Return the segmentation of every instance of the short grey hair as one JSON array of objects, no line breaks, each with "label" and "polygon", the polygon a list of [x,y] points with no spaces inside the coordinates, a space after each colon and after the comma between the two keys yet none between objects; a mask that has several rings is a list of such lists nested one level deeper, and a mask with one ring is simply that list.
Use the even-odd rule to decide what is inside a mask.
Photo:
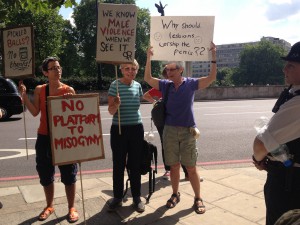
[{"label": "short grey hair", "polygon": [[171,64],[175,64],[176,66],[176,68],[184,68],[183,62],[181,61],[169,61],[165,64],[167,65]]}]

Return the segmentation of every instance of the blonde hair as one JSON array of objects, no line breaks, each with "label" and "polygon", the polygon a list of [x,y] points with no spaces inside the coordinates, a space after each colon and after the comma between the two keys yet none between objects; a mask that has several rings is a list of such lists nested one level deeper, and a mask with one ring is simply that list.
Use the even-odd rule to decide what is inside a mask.
[{"label": "blonde hair", "polygon": [[139,69],[139,65],[136,59],[135,58],[133,62],[128,62],[120,64],[120,67],[118,68],[122,69],[123,65],[129,64],[133,65],[137,67],[137,69]]}]

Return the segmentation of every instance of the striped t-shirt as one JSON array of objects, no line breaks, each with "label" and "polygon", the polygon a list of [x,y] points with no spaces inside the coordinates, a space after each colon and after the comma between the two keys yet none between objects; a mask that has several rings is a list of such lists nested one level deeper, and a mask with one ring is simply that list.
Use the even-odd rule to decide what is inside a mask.
[{"label": "striped t-shirt", "polygon": [[[137,82],[133,80],[130,86],[122,83],[118,80],[118,86],[119,94],[121,102],[119,109],[120,111],[120,121],[121,125],[133,125],[140,124],[142,123],[141,114],[139,109],[140,105],[140,97],[143,96],[143,92],[140,83]],[[110,86],[108,93],[109,96],[113,96],[113,97],[117,96],[116,83],[116,81],[113,81]],[[118,123],[118,112],[113,115],[112,125],[117,125]]]}]

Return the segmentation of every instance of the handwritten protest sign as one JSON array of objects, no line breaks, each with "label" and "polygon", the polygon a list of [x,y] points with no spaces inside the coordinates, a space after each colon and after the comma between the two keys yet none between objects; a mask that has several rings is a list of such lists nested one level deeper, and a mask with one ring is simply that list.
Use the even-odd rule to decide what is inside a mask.
[{"label": "handwritten protest sign", "polygon": [[2,32],[2,36],[3,62],[3,73],[4,77],[11,78],[20,78],[20,79],[28,77],[34,77],[34,51],[33,30],[33,26],[18,26],[20,27],[8,28],[3,28],[1,34]]},{"label": "handwritten protest sign", "polygon": [[95,160],[96,159],[103,159],[104,157],[103,139],[101,125],[101,120],[99,108],[99,94],[87,94],[85,95],[74,95],[67,98],[63,97],[48,97],[48,110],[50,131],[53,162],[54,165],[60,165],[78,162]]},{"label": "handwritten protest sign", "polygon": [[190,16],[184,17],[161,16],[157,17],[151,17],[150,38],[151,45],[152,45],[155,52],[152,58],[153,60],[180,61],[209,61],[211,56],[209,53],[210,44],[213,40],[214,20],[214,16],[199,16],[201,17]]},{"label": "handwritten protest sign", "polygon": [[96,61],[101,62],[112,64],[117,64],[129,62],[133,62],[135,55],[136,24],[137,18],[137,8],[135,5],[117,4],[99,4],[98,9],[97,39]]}]

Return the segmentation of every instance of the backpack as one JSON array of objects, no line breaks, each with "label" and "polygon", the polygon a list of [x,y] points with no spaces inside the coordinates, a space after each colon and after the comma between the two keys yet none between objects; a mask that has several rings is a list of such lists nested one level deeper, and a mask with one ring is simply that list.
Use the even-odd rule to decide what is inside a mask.
[{"label": "backpack", "polygon": [[[140,171],[141,175],[145,175],[149,172],[149,193],[147,199],[146,197],[146,201],[148,204],[151,197],[155,190],[155,172],[157,175],[157,147],[151,143],[145,140],[143,140],[143,147],[141,156],[141,160]],[[126,188],[123,194],[123,199],[127,193],[128,189],[128,185],[130,178],[130,171],[126,166],[128,177],[128,178],[126,182]],[[152,168],[152,164],[154,164],[154,169]]]},{"label": "backpack", "polygon": [[153,108],[151,111],[151,117],[156,127],[163,127],[165,123],[165,109],[168,99],[169,90],[170,86],[170,84],[169,82],[166,86],[166,89],[164,99],[160,99],[154,103]]}]

